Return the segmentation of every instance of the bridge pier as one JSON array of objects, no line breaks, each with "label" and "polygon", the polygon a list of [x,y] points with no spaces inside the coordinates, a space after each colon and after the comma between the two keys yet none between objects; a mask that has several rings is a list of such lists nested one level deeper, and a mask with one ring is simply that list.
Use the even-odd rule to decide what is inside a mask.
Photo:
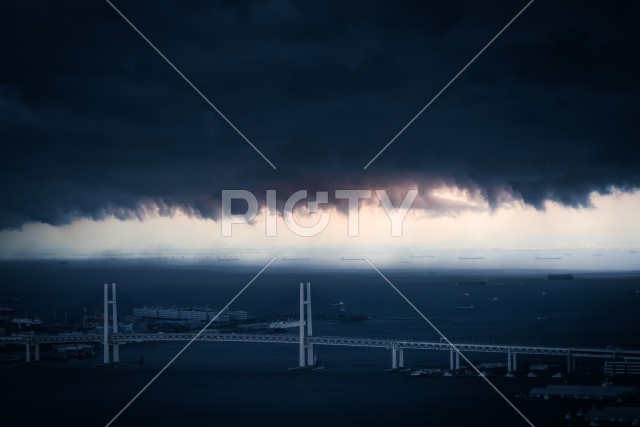
[{"label": "bridge pier", "polygon": [[508,358],[507,363],[507,369],[509,373],[514,372],[512,371],[517,371],[517,361],[516,357],[517,353],[509,352],[507,354]]},{"label": "bridge pier", "polygon": [[567,353],[567,371],[565,372],[570,373],[575,372],[576,368],[576,358],[573,354],[569,353]]},{"label": "bridge pier", "polygon": [[313,366],[315,365],[314,354],[313,344],[308,344],[306,345],[307,355],[307,366]]},{"label": "bridge pier", "polygon": [[[32,361],[31,349],[32,343],[30,342],[26,342],[25,345],[25,360],[27,363],[31,363]],[[35,343],[33,344],[34,348],[34,361],[39,363],[40,359],[40,350],[39,343]]]},{"label": "bridge pier", "polygon": [[394,346],[391,347],[392,364],[391,368],[394,370],[404,368],[404,353],[403,348],[396,348],[394,343]]},{"label": "bridge pier", "polygon": [[452,349],[450,351],[450,360],[449,369],[452,371],[458,371],[460,367],[460,354],[456,351]]},{"label": "bridge pier", "polygon": [[460,353],[452,349],[450,350],[449,351],[449,370],[454,371],[456,371],[460,369]]},{"label": "bridge pier", "polygon": [[571,355],[571,372],[575,372],[576,370],[576,357],[575,355]]}]

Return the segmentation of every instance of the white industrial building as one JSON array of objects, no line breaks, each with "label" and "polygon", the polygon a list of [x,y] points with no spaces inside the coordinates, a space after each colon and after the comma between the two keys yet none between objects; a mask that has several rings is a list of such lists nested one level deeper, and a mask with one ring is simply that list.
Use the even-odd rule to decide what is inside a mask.
[{"label": "white industrial building", "polygon": [[[174,320],[183,320],[197,322],[208,322],[218,314],[219,310],[215,310],[207,308],[191,307],[193,308],[171,307],[135,307],[133,310],[133,315],[140,318],[148,318]],[[242,310],[227,310],[219,315],[215,322],[225,322],[245,320],[248,318],[247,312]]]}]

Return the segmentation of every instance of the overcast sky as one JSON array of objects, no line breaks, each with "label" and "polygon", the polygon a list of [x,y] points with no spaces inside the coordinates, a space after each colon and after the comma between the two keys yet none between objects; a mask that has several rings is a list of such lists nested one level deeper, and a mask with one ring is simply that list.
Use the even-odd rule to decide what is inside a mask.
[{"label": "overcast sky", "polygon": [[[525,6],[526,2],[502,1],[398,2],[235,2],[113,2],[253,143],[278,169],[258,155],[106,2],[4,2],[0,7],[3,65],[0,69],[0,182],[0,250],[3,255],[47,252],[138,251],[151,247],[191,248],[251,245],[265,230],[248,226],[253,236],[218,242],[221,189],[249,189],[263,202],[265,189],[276,189],[280,205],[296,190],[387,189],[398,202],[410,187],[420,192],[409,218],[412,237],[404,236],[394,245],[506,246],[640,244],[640,227],[631,220],[640,205],[640,131],[636,113],[640,110],[640,28],[636,22],[640,7],[635,1],[535,1],[368,169],[362,169],[385,144]],[[280,235],[266,246],[319,246],[349,244],[343,229],[345,203],[336,204],[333,227],[323,236],[302,242]],[[447,221],[451,230],[478,230],[488,218],[494,222],[483,235],[445,237],[438,221]],[[168,237],[183,229],[198,235],[204,223],[218,236],[200,239]],[[368,224],[389,224],[383,211],[371,205]],[[549,226],[568,219],[581,227]],[[515,233],[507,242],[499,230]],[[535,240],[535,229],[548,230]]]}]

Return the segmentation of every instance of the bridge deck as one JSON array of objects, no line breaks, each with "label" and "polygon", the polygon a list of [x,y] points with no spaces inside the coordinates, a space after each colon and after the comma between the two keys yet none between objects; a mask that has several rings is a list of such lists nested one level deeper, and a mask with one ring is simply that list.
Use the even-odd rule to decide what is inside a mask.
[{"label": "bridge deck", "polygon": [[[462,352],[499,353],[511,353],[541,355],[567,355],[571,354],[590,355],[598,357],[609,357],[640,356],[640,350],[558,347],[514,345],[454,343],[457,348]],[[348,337],[315,336],[304,338],[306,343],[318,345],[396,349],[428,350],[447,351],[452,349],[449,344],[441,342],[413,341],[409,340]],[[195,341],[216,342],[237,342],[299,344],[299,336],[286,334],[276,335],[254,334],[219,334],[203,333],[197,337]],[[102,342],[103,335],[22,335],[18,336],[0,337],[0,343],[8,344],[35,343],[41,344]],[[187,341],[192,340],[196,334],[190,333],[137,333],[135,334],[126,334],[110,335],[109,340],[112,343]]]}]

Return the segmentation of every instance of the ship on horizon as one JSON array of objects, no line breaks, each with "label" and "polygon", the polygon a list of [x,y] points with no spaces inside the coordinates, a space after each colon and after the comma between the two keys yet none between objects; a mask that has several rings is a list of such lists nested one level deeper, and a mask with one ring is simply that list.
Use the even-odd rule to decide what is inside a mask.
[{"label": "ship on horizon", "polygon": [[547,280],[573,280],[574,278],[575,277],[571,274],[550,274],[548,275],[547,276]]},{"label": "ship on horizon", "polygon": [[488,279],[484,278],[486,279],[472,280],[465,280],[454,283],[453,286],[482,286],[487,284],[488,283]]}]

